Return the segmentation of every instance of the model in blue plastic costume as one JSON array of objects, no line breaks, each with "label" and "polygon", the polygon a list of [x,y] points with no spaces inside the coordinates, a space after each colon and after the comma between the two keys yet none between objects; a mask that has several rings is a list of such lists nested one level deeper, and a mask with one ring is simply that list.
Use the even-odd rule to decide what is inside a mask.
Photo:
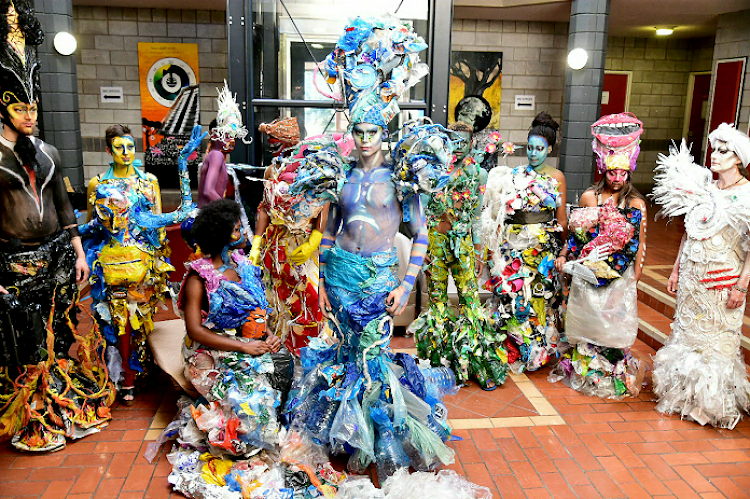
[{"label": "model in blue plastic costume", "polygon": [[274,450],[285,434],[279,424],[277,414],[289,389],[292,373],[292,356],[283,348],[280,338],[266,333],[264,317],[268,304],[261,279],[261,269],[241,252],[249,238],[240,220],[240,205],[230,199],[211,201],[200,210],[191,229],[193,238],[204,256],[186,264],[188,272],[181,288],[178,305],[184,316],[187,334],[183,348],[186,377],[202,396],[196,401],[183,397],[178,404],[180,408],[178,416],[167,431],[181,440],[169,458],[174,467],[168,479],[175,489],[190,497],[241,497],[240,488],[263,488],[257,480],[267,467],[260,459],[266,459],[262,449]]},{"label": "model in blue plastic costume", "polygon": [[[291,189],[332,199],[330,214],[321,245],[320,308],[340,335],[339,343],[329,347],[319,337],[301,352],[301,362],[308,374],[297,390],[292,392],[287,408],[292,426],[308,432],[319,442],[331,445],[333,453],[350,453],[349,469],[361,472],[374,460],[381,480],[403,466],[424,470],[453,462],[452,452],[442,442],[450,432],[440,421],[445,417],[444,407],[427,393],[426,383],[412,356],[392,353],[389,348],[394,316],[403,312],[427,248],[427,231],[419,193],[444,187],[451,146],[444,128],[430,124],[413,127],[406,134],[435,133],[434,145],[424,137],[418,140],[428,145],[422,154],[394,155],[397,165],[387,164],[382,151],[382,139],[390,119],[399,111],[392,89],[405,88],[411,77],[424,70],[415,55],[427,45],[396,19],[366,20],[358,18],[352,22],[328,60],[330,75],[344,79],[348,100],[358,161],[347,165],[331,145],[323,145],[318,152],[309,153]],[[398,258],[393,242],[403,220],[415,235],[406,277],[400,283],[396,273]],[[390,72],[385,65],[402,63]],[[378,69],[385,70],[378,80]]]},{"label": "model in blue plastic costume", "polygon": [[190,141],[183,149],[178,160],[181,183],[181,206],[175,211],[163,215],[155,178],[141,171],[133,161],[134,143],[132,136],[121,130],[124,135],[107,136],[114,162],[105,174],[91,179],[89,200],[91,220],[80,228],[88,261],[92,269],[91,278],[92,310],[107,342],[107,359],[111,380],[120,385],[120,394],[124,403],[132,405],[135,375],[143,370],[147,354],[146,337],[153,329],[153,318],[157,306],[168,297],[167,274],[175,269],[169,262],[164,227],[184,221],[196,207],[192,202],[187,169],[187,157],[200,146],[203,136],[198,125],[194,130]]}]

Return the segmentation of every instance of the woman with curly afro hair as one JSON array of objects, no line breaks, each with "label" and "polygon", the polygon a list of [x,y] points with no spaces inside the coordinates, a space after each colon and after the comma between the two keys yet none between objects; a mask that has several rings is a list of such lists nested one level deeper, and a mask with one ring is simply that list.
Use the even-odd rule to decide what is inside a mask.
[{"label": "woman with curly afro hair", "polygon": [[[203,422],[198,426],[205,430],[210,444],[236,455],[251,451],[253,446],[264,446],[277,444],[279,425],[274,408],[279,408],[291,382],[292,357],[283,347],[280,339],[265,330],[265,318],[268,306],[260,275],[260,267],[251,263],[241,250],[246,246],[247,236],[241,227],[239,206],[232,200],[223,199],[210,202],[201,209],[192,227],[192,234],[202,257],[187,264],[188,269],[177,304],[183,312],[187,333],[183,350],[186,363],[185,376],[207,401],[233,408],[232,416],[214,419],[225,425],[209,431]],[[255,409],[250,415],[241,406],[265,408],[260,415]],[[192,416],[199,419],[203,410],[196,410]]]}]

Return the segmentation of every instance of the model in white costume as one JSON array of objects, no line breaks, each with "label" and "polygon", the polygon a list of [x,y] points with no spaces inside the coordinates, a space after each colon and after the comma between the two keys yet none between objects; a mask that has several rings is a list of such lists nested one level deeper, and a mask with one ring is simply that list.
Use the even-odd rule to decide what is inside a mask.
[{"label": "model in white costume", "polygon": [[[680,415],[704,425],[708,423],[721,428],[734,428],[743,412],[749,412],[750,386],[740,350],[741,330],[750,271],[750,185],[745,168],[750,161],[750,139],[729,125],[722,124],[708,136],[714,152],[711,156],[711,171],[694,164],[684,141],[680,150],[673,148],[669,157],[660,154],[655,179],[654,200],[662,205],[661,216],[685,216],[686,232],[667,287],[669,292],[678,296],[672,334],[664,347],[656,353],[653,373],[654,391],[658,398],[657,411]],[[719,179],[713,182],[711,172],[718,173]]]}]

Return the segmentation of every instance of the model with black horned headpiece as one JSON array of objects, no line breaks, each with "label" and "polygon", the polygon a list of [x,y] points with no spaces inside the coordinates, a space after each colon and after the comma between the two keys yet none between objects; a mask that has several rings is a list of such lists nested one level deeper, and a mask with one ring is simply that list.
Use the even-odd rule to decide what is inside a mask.
[{"label": "model with black horned headpiece", "polygon": [[[97,330],[85,336],[78,334],[68,313],[79,297],[76,282],[84,282],[89,274],[75,219],[62,176],[60,158],[56,148],[32,136],[37,120],[39,93],[39,64],[35,48],[44,38],[39,21],[34,16],[28,1],[0,2],[8,22],[0,24],[0,119],[4,125],[0,143],[0,334],[0,438],[12,437],[13,446],[26,451],[52,451],[65,447],[66,437],[78,438],[95,431],[108,420],[112,395],[103,362],[96,353],[102,340]],[[79,345],[76,360],[68,359],[68,351],[75,340]]]}]

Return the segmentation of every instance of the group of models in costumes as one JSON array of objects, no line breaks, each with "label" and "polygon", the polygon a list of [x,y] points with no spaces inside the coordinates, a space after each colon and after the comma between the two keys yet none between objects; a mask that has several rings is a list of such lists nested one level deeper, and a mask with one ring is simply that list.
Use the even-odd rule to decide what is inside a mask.
[{"label": "group of models in costumes", "polygon": [[[308,482],[328,498],[341,477],[303,463],[299,454],[325,446],[332,454],[349,454],[348,469],[360,473],[373,462],[382,481],[404,466],[427,472],[453,461],[443,397],[452,385],[475,381],[486,391],[502,385],[507,375],[554,364],[548,377],[589,395],[612,398],[638,395],[646,366],[630,352],[638,330],[636,284],[642,272],[646,246],[646,202],[631,183],[644,124],[630,113],[606,116],[591,126],[600,180],[580,196],[579,206],[567,211],[565,176],[545,162],[557,142],[559,125],[545,112],[533,119],[527,141],[528,164],[512,168],[496,164],[498,153],[514,151],[469,110],[447,128],[424,119],[406,123],[388,158],[381,147],[391,120],[399,114],[398,99],[428,71],[417,55],[427,44],[397,18],[353,19],[321,69],[349,107],[349,134],[301,139],[296,121],[284,118],[260,127],[277,146],[273,165],[267,169],[253,236],[241,205],[225,198],[230,187],[226,156],[247,133],[231,93],[225,84],[201,173],[197,208],[191,199],[186,160],[206,136],[197,126],[179,158],[182,200],[175,212],[162,213],[158,181],[138,167],[133,136],[127,127],[113,124],[105,133],[111,168],[89,181],[87,221],[79,227],[67,194],[56,149],[33,136],[39,96],[36,50],[43,34],[26,1],[0,2],[8,11],[8,25],[2,24],[0,178],[0,434],[22,450],[51,451],[106,426],[117,390],[123,404],[133,404],[136,376],[145,369],[156,308],[170,296],[166,277],[172,270],[164,227],[181,222],[195,251],[176,301],[185,321],[184,373],[201,398],[183,401],[170,430],[182,445],[169,455],[174,469],[169,481],[189,497],[239,497],[262,482],[284,488],[285,476],[273,466],[274,451],[280,448],[282,461],[306,472]],[[664,217],[684,216],[686,231],[667,289],[678,296],[676,316],[669,342],[655,355],[653,373],[657,410],[731,429],[750,405],[750,387],[740,354],[741,329],[750,270],[749,138],[725,123],[711,133],[711,172],[694,163],[685,143],[659,158],[653,195]],[[423,269],[430,300],[410,327],[421,361],[390,349],[394,316],[401,314]],[[78,285],[90,282],[94,329],[80,333],[75,320]],[[402,223],[413,237],[406,275],[399,281],[395,239]],[[447,297],[450,275],[459,294],[456,308]],[[493,297],[484,305],[479,298],[480,281]],[[277,474],[259,478],[255,464]]]}]

